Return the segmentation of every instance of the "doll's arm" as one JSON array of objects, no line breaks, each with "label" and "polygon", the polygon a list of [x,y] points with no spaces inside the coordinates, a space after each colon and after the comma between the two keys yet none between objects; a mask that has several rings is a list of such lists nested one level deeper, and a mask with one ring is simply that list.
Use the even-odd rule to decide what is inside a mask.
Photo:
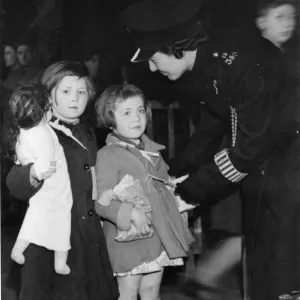
[{"label": "doll's arm", "polygon": [[[56,169],[51,167],[51,162],[55,160],[55,142],[54,138],[49,130],[46,126],[38,126],[30,129],[30,134],[27,138],[31,139],[31,142],[29,139],[27,142],[31,143],[34,154],[36,160],[33,165],[34,173],[38,180],[44,180],[51,177],[55,173]],[[57,143],[58,145],[58,140]]]}]

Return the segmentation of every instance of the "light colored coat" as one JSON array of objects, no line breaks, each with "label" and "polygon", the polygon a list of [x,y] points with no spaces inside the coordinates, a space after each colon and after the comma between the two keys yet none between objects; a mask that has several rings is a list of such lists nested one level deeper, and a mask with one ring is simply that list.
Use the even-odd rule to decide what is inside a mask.
[{"label": "light colored coat", "polygon": [[[149,160],[142,156],[140,150],[125,144],[112,135],[108,135],[107,140],[107,145],[97,152],[96,171],[98,195],[109,189],[113,189],[120,181],[127,174],[131,175],[139,180],[152,207],[151,218],[154,230],[154,235],[150,238],[122,243],[115,240],[117,233],[117,228],[124,230],[129,230],[131,225],[130,218],[133,204],[129,202],[116,200],[112,200],[109,205],[105,206],[96,202],[96,210],[99,215],[104,218],[104,231],[110,259],[113,267],[113,271],[117,273],[127,272],[145,261],[150,261],[156,259],[164,249],[171,259],[185,257],[193,238],[190,232],[179,213],[174,197],[168,190],[163,182],[154,179],[150,176],[154,176],[164,181],[168,181],[169,177],[167,171],[167,166],[160,155],[151,157],[153,165]],[[143,135],[142,140],[145,145],[145,151],[157,153],[165,147],[152,142],[147,136]]]}]

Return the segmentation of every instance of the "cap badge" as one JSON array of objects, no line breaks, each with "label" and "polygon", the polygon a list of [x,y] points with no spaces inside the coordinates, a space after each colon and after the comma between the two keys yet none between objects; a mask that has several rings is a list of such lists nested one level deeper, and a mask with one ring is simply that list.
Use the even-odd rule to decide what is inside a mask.
[{"label": "cap badge", "polygon": [[233,52],[229,54],[229,53],[224,52],[221,57],[222,57],[227,65],[231,65],[235,59],[238,55],[238,53],[237,52]]}]

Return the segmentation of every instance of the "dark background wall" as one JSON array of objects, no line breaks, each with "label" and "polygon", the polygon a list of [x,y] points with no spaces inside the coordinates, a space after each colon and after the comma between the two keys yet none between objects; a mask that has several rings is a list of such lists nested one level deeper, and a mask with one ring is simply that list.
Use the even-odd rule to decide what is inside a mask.
[{"label": "dark background wall", "polygon": [[[39,61],[42,66],[46,66],[55,61],[62,59],[72,59],[81,60],[80,53],[80,41],[88,35],[96,33],[100,37],[102,48],[109,53],[113,55],[113,59],[119,64],[129,64],[129,58],[134,53],[135,48],[125,29],[118,21],[118,15],[120,11],[139,0],[2,0],[4,13],[4,32],[3,39],[13,39],[17,40],[27,35],[36,40],[39,50]],[[238,27],[248,33],[254,31],[254,22],[255,12],[258,0],[203,0],[203,8],[201,12],[205,27],[210,28]],[[159,74],[152,74],[148,69],[147,63],[130,64],[131,74],[137,74],[137,85],[144,89],[149,98],[161,101],[168,101],[168,87],[172,89],[173,84]],[[43,17],[39,17],[43,11],[47,11],[47,7],[51,8]],[[35,31],[29,27],[35,20]]]},{"label": "dark background wall", "polygon": [[[120,11],[138,0],[33,0],[3,0],[3,7],[5,14],[6,32],[9,34],[14,33],[18,38],[26,33],[27,28],[37,17],[44,8],[51,5],[52,9],[36,25],[44,30],[53,31],[58,29],[57,33],[62,48],[60,54],[67,58],[76,58],[78,50],[78,40],[87,32],[94,30],[102,34],[105,38],[106,42],[106,46],[124,51],[123,45],[127,39],[124,30],[117,20],[117,16]],[[203,5],[206,9],[204,10],[211,13],[211,17],[207,18],[214,26],[232,25],[247,28],[251,27],[253,17],[256,5],[256,0],[205,0]],[[130,48],[129,42],[125,45]]]}]

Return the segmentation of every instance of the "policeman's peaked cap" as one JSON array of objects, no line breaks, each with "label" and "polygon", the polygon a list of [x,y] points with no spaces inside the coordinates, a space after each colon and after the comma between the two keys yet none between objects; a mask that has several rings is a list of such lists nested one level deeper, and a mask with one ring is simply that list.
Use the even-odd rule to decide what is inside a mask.
[{"label": "policeman's peaked cap", "polygon": [[196,34],[202,36],[205,40],[206,35],[202,30],[201,23],[196,17],[202,5],[202,0],[144,0],[146,1],[139,2],[131,6],[124,11],[120,13],[119,18],[122,23],[126,26],[136,42],[138,49],[131,61],[134,62],[138,62],[150,58],[153,54],[159,50],[172,45],[189,38]]}]

